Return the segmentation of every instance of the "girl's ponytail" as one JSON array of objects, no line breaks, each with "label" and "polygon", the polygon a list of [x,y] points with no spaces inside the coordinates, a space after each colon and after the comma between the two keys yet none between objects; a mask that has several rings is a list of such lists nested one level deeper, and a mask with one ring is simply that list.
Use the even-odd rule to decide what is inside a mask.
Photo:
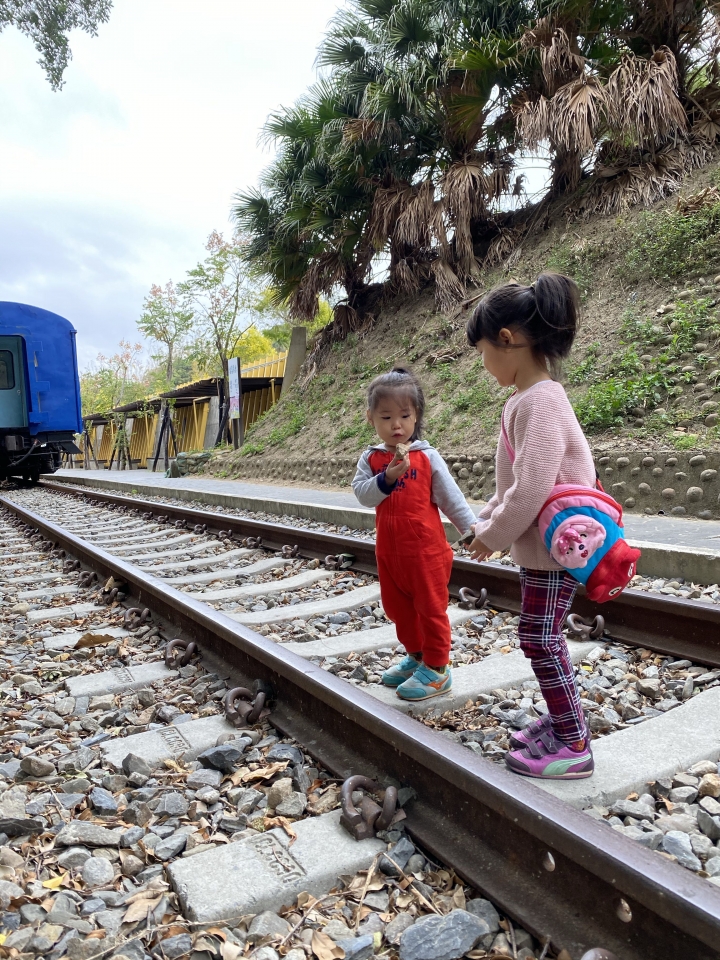
[{"label": "girl's ponytail", "polygon": [[500,330],[505,327],[521,331],[527,338],[535,355],[547,362],[554,373],[561,360],[569,354],[577,331],[579,304],[578,285],[570,278],[561,274],[547,272],[541,274],[532,285],[526,286],[513,282],[498,287],[486,294],[476,308],[467,325],[467,336],[472,347],[484,339],[496,345]]},{"label": "girl's ponytail", "polygon": [[532,339],[538,351],[543,353],[552,364],[567,356],[570,352],[577,330],[579,299],[578,287],[572,279],[564,275],[556,273],[541,273],[533,285],[537,316],[540,323],[537,327],[535,335]]}]

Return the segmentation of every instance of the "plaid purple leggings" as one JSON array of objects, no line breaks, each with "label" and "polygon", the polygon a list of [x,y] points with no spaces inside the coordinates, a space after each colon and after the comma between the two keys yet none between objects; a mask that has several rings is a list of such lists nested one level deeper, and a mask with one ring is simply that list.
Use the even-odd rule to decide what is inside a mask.
[{"label": "plaid purple leggings", "polygon": [[577,588],[577,581],[563,570],[540,571],[520,568],[520,577],[522,596],[522,608],[519,626],[520,648],[529,659],[547,705],[554,732],[559,739],[567,743],[574,743],[584,739],[586,735],[585,723],[572,663],[562,629]]}]

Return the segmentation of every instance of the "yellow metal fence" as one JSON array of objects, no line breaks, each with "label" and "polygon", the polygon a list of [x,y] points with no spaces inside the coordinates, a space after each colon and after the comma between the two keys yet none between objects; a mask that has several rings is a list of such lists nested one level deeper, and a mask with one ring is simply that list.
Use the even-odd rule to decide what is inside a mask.
[{"label": "yellow metal fence", "polygon": [[[280,353],[256,361],[241,370],[241,379],[270,378],[270,385],[266,388],[243,392],[242,403],[243,424],[246,429],[279,400],[281,384],[273,382],[273,378],[281,379],[285,372],[287,353]],[[178,443],[178,451],[170,438],[169,454],[174,457],[176,453],[203,449],[210,409],[210,396],[193,399],[191,404],[176,407],[172,410],[173,424]],[[160,413],[149,411],[132,418],[132,427],[130,431],[130,454],[133,464],[142,467],[151,466]],[[115,422],[111,420],[104,424],[89,424],[88,429],[95,456],[101,465],[109,463],[113,450],[117,428]],[[73,465],[80,466],[84,463],[84,454],[73,457]]]}]

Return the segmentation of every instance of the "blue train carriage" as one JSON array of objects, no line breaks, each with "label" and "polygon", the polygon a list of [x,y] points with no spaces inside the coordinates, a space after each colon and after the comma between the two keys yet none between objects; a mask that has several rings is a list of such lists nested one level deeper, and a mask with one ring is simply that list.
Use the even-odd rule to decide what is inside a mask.
[{"label": "blue train carriage", "polygon": [[79,452],[73,437],[82,431],[81,404],[75,339],[77,333],[69,321],[46,310],[19,303],[0,302],[0,481],[12,477],[36,483],[41,473],[51,473],[59,468],[63,452]]}]

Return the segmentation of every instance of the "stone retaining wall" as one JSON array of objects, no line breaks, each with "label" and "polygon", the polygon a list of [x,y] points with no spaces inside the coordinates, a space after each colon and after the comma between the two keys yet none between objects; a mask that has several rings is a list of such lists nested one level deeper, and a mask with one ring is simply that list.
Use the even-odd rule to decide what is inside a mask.
[{"label": "stone retaining wall", "polygon": [[[720,517],[720,453],[678,452],[617,452],[596,453],[595,462],[603,487],[620,502],[628,512],[654,514],[660,513],[709,519]],[[237,478],[281,482],[295,481],[312,486],[349,486],[355,473],[356,457],[317,457],[310,459],[259,456],[243,458],[239,465]],[[467,498],[471,501],[490,499],[495,489],[495,454],[444,456],[445,460]]]}]

